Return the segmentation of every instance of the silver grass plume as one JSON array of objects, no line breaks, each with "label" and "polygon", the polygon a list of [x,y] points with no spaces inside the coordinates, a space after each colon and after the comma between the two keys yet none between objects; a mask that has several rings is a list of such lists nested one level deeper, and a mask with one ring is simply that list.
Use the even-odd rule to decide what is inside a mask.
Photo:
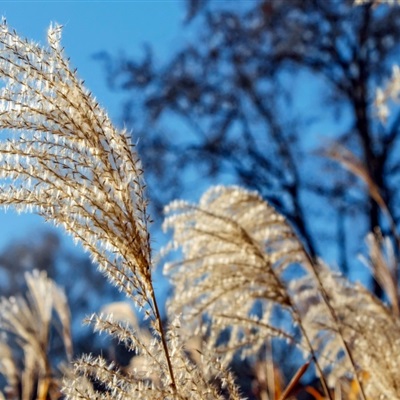
[{"label": "silver grass plume", "polygon": [[379,229],[375,229],[375,233],[369,233],[365,239],[368,249],[368,259],[360,255],[360,260],[367,266],[386,295],[388,299],[392,313],[399,317],[400,315],[400,305],[399,290],[397,280],[397,262],[396,251],[389,237],[384,237]]},{"label": "silver grass plume", "polygon": [[[197,400],[222,400],[227,398],[233,400],[239,400],[241,397],[232,375],[218,361],[214,354],[202,353],[202,362],[196,365],[188,358],[183,348],[183,343],[178,334],[180,330],[179,320],[172,321],[168,334],[168,341],[174,369],[177,389],[174,394],[165,382],[165,378],[157,372],[163,369],[162,365],[165,361],[162,355],[162,350],[160,341],[153,340],[148,344],[139,331],[132,332],[132,328],[123,322],[115,322],[111,316],[101,318],[92,315],[91,319],[96,329],[110,333],[114,336],[130,350],[138,354],[139,358],[125,371],[113,363],[109,364],[101,357],[95,357],[88,355],[82,356],[74,365],[75,372],[72,378],[67,379],[63,391],[68,399],[92,399],[137,400],[135,399],[151,400],[155,399],[164,400],[192,399]],[[82,380],[83,375],[103,384],[106,390],[101,392],[93,390],[93,386]],[[216,379],[219,380],[228,397],[223,397],[219,386],[209,383]],[[95,392],[96,397],[92,397]]]},{"label": "silver grass plume", "polygon": [[[348,345],[358,369],[359,375],[368,399],[392,399],[400,397],[400,386],[398,380],[399,361],[397,355],[400,351],[400,321],[396,313],[359,284],[351,283],[343,277],[333,272],[326,267],[322,267],[320,273],[326,290],[341,326],[341,336]],[[349,375],[351,368],[349,361],[345,356],[336,326],[330,315],[326,313],[326,309],[320,301],[316,301],[315,284],[310,277],[305,277],[301,280],[292,282],[292,289],[295,294],[295,301],[304,307],[303,322],[311,339],[314,347],[318,351],[321,366],[325,369],[331,386],[340,386]],[[303,348],[307,345],[303,341]]]},{"label": "silver grass plume", "polygon": [[[48,48],[44,48],[20,38],[4,24],[0,28],[0,77],[4,84],[0,91],[0,128],[19,132],[18,137],[12,137],[0,143],[0,205],[12,206],[19,211],[35,211],[53,223],[61,226],[88,250],[101,269],[116,286],[144,307],[145,300],[149,303],[151,252],[147,226],[149,219],[147,214],[141,165],[128,134],[115,128],[105,112],[70,68],[60,45],[61,26],[51,26],[48,32]],[[134,296],[137,291],[141,296]]]},{"label": "silver grass plume", "polygon": [[[182,249],[182,260],[165,265],[165,273],[170,276],[175,287],[175,293],[170,302],[168,308],[170,313],[182,313],[185,322],[197,328],[203,335],[207,336],[207,348],[220,354],[223,365],[227,365],[238,352],[242,357],[255,356],[266,346],[266,338],[273,336],[292,342],[298,341],[296,332],[283,325],[276,324],[272,317],[277,307],[300,328],[304,337],[308,338],[296,305],[292,302],[292,298],[284,278],[286,270],[294,265],[301,270],[301,264],[309,266],[305,251],[285,218],[263,200],[257,193],[247,191],[238,187],[224,187],[220,186],[209,189],[203,196],[198,205],[180,201],[173,202],[168,208],[164,228],[174,228],[173,242],[164,250]],[[306,346],[314,361],[326,393],[329,392],[310,341]],[[229,331],[228,339],[221,341],[221,337]],[[203,320],[211,322],[203,324]]]},{"label": "silver grass plume", "polygon": [[[0,362],[0,373],[7,379],[7,398],[20,398],[24,400],[29,400],[33,396],[38,399],[45,399],[57,376],[56,368],[51,363],[49,354],[50,348],[51,327],[56,328],[64,346],[67,360],[71,361],[72,355],[72,344],[70,328],[70,315],[65,294],[43,271],[39,272],[35,270],[31,273],[25,275],[28,288],[27,300],[21,296],[0,299],[0,330],[4,334],[0,340],[1,357]],[[23,351],[23,367],[20,374],[18,370],[13,342]]]},{"label": "silver grass plume", "polygon": [[[300,242],[285,219],[263,200],[258,194],[236,187],[220,187],[210,188],[196,205],[176,200],[168,207],[165,228],[173,228],[173,239],[166,252],[176,249],[181,251],[181,259],[165,265],[165,273],[170,276],[176,291],[169,304],[169,312],[182,313],[185,321],[203,331],[209,347],[222,354],[223,362],[229,363],[235,354],[253,358],[264,348],[268,337],[277,337],[297,346],[304,352],[306,359],[312,356],[323,381],[327,377],[331,387],[338,379],[353,376],[361,397],[366,398],[365,391],[374,398],[378,393],[384,400],[399,394],[395,377],[398,364],[390,355],[398,353],[398,319],[379,301],[362,288],[336,276],[321,264],[317,264],[307,256]],[[274,318],[274,309],[279,309],[293,320],[291,324],[281,322]],[[388,343],[380,352],[376,347],[376,343]],[[390,328],[390,334],[382,331],[385,324]],[[385,379],[380,375],[388,371]],[[362,380],[367,376],[374,378]],[[325,395],[330,396],[327,389]]]}]

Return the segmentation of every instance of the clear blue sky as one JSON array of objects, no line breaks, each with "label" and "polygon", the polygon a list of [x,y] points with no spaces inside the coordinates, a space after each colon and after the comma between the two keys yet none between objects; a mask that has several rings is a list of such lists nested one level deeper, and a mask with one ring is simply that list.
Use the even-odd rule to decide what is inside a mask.
[{"label": "clear blue sky", "polygon": [[[158,57],[165,57],[184,41],[182,24],[184,17],[184,3],[180,0],[173,0],[89,1],[81,0],[37,1],[1,0],[0,5],[0,15],[6,18],[8,25],[16,30],[20,35],[41,43],[46,42],[46,32],[50,22],[57,22],[64,26],[62,43],[66,53],[71,59],[71,64],[78,69],[78,73],[99,101],[107,110],[112,119],[117,120],[121,98],[107,88],[104,70],[99,62],[93,59],[94,54],[104,51],[114,54],[121,52],[128,54],[136,54],[142,51],[144,43],[150,43],[155,49]],[[25,214],[17,216],[13,211],[6,212],[0,211],[0,250],[12,240],[18,238],[28,238],[36,232],[48,228],[39,216]]]}]

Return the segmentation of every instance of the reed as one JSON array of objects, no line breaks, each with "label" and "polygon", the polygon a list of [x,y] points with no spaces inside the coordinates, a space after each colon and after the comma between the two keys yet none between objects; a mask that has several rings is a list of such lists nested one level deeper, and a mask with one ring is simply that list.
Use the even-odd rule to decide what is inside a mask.
[{"label": "reed", "polygon": [[[231,370],[233,363],[245,359],[256,377],[261,377],[260,366],[265,366],[266,383],[258,398],[282,400],[294,395],[304,374],[313,373],[320,379],[321,390],[310,387],[306,391],[321,399],[400,399],[400,389],[398,381],[400,334],[396,253],[378,231],[369,237],[370,256],[367,261],[391,301],[386,305],[360,285],[352,283],[309,255],[288,221],[256,193],[235,186],[210,188],[196,204],[177,200],[167,207],[164,228],[172,230],[172,240],[162,254],[179,250],[174,260],[165,264],[164,270],[175,289],[167,307],[169,322],[163,325],[153,282],[154,259],[150,242],[148,204],[140,159],[129,133],[115,128],[107,115],[70,66],[60,44],[61,26],[50,26],[47,46],[41,46],[20,37],[4,23],[0,26],[0,129],[7,131],[6,139],[0,142],[0,205],[24,212],[35,212],[62,228],[84,247],[100,270],[136,307],[151,328],[146,332],[133,318],[117,318],[112,314],[93,314],[85,320],[97,332],[104,332],[122,343],[134,355],[130,367],[123,368],[99,356],[83,355],[73,360],[68,308],[62,290],[43,274],[28,275],[29,298],[2,299],[0,306],[1,351],[0,372],[8,379],[8,387],[2,398],[43,399],[242,399],[241,390]],[[287,386],[277,383],[272,346],[300,349],[302,356],[296,373],[287,379]],[[60,370],[53,366],[48,352],[49,334],[54,317],[65,347],[67,363]],[[11,337],[23,352],[22,368],[15,360]],[[379,201],[379,193],[363,169],[361,176]],[[352,167],[359,165],[346,153],[344,165]]]}]

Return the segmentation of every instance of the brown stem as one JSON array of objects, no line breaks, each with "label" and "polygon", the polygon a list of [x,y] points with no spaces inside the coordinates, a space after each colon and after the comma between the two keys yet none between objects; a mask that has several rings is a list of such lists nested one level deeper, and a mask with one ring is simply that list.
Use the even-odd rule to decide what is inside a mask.
[{"label": "brown stem", "polygon": [[161,315],[160,314],[158,305],[154,291],[152,286],[151,288],[151,298],[153,302],[154,306],[155,315],[158,325],[160,335],[164,352],[166,359],[168,367],[169,374],[171,379],[171,386],[174,394],[176,394],[177,389],[176,384],[174,373],[172,365],[169,351],[167,343],[166,336],[162,323]]},{"label": "brown stem", "polygon": [[52,379],[52,374],[51,367],[46,353],[43,349],[43,353],[42,355],[45,366],[44,371],[44,376],[42,377],[39,376],[38,386],[37,393],[37,399],[40,400],[45,400],[47,399]]}]

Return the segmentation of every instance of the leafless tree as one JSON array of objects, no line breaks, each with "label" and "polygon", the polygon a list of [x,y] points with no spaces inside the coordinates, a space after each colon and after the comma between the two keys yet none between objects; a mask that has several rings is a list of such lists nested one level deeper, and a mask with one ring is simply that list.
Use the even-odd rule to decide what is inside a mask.
[{"label": "leafless tree", "polygon": [[[237,182],[258,191],[287,216],[306,243],[311,255],[325,255],[329,252],[324,239],[336,236],[338,258],[344,271],[358,249],[354,247],[367,231],[380,227],[385,230],[378,206],[358,180],[321,154],[334,143],[340,143],[359,157],[398,222],[399,215],[398,200],[398,130],[400,115],[395,115],[385,126],[376,121],[373,103],[376,86],[390,73],[391,64],[398,53],[400,34],[400,9],[366,4],[355,8],[352,1],[300,0],[260,0],[240,3],[187,0],[187,30],[191,32],[191,39],[165,63],[157,63],[149,47],[141,59],[122,56],[103,55],[111,85],[127,93],[123,117],[143,139],[139,142],[153,196],[161,204],[179,195],[197,195],[193,183],[200,187],[205,178],[215,181]],[[337,215],[337,227],[327,222],[326,215]],[[305,104],[315,104],[310,110]]]}]

